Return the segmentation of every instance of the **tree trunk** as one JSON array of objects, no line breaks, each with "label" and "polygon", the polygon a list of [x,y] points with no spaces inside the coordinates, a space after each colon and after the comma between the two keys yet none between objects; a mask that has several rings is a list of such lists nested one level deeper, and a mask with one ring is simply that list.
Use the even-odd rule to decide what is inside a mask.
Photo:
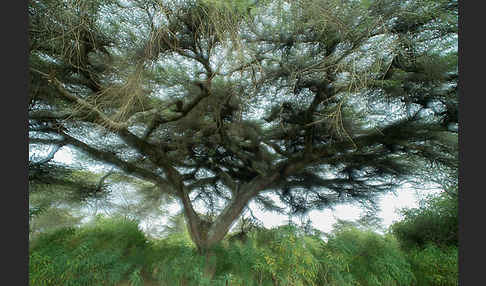
[{"label": "tree trunk", "polygon": [[254,197],[277,179],[281,173],[276,173],[265,177],[259,176],[250,182],[241,186],[234,196],[231,201],[217,217],[214,221],[207,221],[199,216],[194,209],[189,197],[187,190],[180,184],[179,197],[182,201],[184,212],[187,222],[189,232],[192,240],[197,247],[199,254],[205,256],[204,277],[212,279],[216,270],[216,255],[212,248],[222,241],[235,221],[236,221],[250,201]]},{"label": "tree trunk", "polygon": [[205,263],[203,271],[203,276],[210,281],[213,279],[216,271],[217,261],[217,257],[215,253],[215,252],[210,249],[206,249],[204,254],[205,258]]},{"label": "tree trunk", "polygon": [[210,226],[207,233],[207,240],[208,246],[212,246],[222,241],[225,235],[226,235],[233,224],[239,217],[250,201],[252,199],[278,178],[280,174],[278,172],[268,177],[259,176],[252,181],[240,187],[238,192]]}]

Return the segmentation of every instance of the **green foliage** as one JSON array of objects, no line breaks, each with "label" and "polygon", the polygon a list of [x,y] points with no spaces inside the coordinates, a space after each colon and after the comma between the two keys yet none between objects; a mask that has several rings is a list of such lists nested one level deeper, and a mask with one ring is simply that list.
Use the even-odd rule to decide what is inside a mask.
[{"label": "green foliage", "polygon": [[131,277],[134,282],[136,271],[144,264],[146,241],[145,236],[139,231],[137,222],[125,220],[120,218],[110,219],[100,217],[90,225],[79,229],[71,228],[63,228],[50,233],[40,235],[32,244],[29,257],[29,275],[30,285],[114,285],[124,279],[131,273]]},{"label": "green foliage", "polygon": [[416,285],[427,286],[452,286],[458,285],[458,250],[457,246],[452,246],[445,248],[440,248],[433,244],[429,244],[422,249],[416,248],[411,250],[408,254],[408,259],[412,268],[412,270],[416,278]]},{"label": "green foliage", "polygon": [[[264,229],[254,230],[249,233],[245,241],[234,240],[227,241],[209,250],[208,255],[200,255],[195,246],[185,233],[172,233],[167,237],[153,243],[147,259],[153,277],[163,285],[173,285],[179,283],[186,285],[233,285],[275,285],[274,283],[281,285],[314,285],[320,268],[316,255],[321,244],[319,238],[302,234],[293,227],[282,227],[269,230]],[[205,272],[208,267],[213,267],[214,273],[212,280],[208,280]]]},{"label": "green foliage", "polygon": [[54,164],[48,163],[46,164],[33,164],[29,165],[29,193],[33,195],[29,200],[35,205],[40,204],[54,204],[55,202],[66,203],[74,205],[84,202],[92,197],[100,198],[107,195],[104,179],[108,175],[96,173],[82,169],[67,167],[61,164]]},{"label": "green foliage", "polygon": [[34,207],[29,207],[29,221],[38,216],[42,214],[46,211],[46,207],[42,206],[32,206]]},{"label": "green foliage", "polygon": [[315,256],[315,251],[319,244],[314,237],[305,235],[299,232],[296,227],[290,225],[265,231],[259,231],[254,234],[254,239],[260,252],[259,258],[255,266],[255,270],[264,275],[271,277],[273,281],[278,281],[279,284],[288,285],[313,285],[319,270],[319,262]]},{"label": "green foliage", "polygon": [[393,233],[400,241],[404,247],[425,247],[429,242],[438,246],[458,246],[458,200],[457,196],[448,194],[444,192],[439,195],[430,196],[423,200],[420,207],[412,209],[406,209],[402,211],[405,219],[392,225],[391,229]]},{"label": "green foliage", "polygon": [[[148,260],[150,264],[150,271],[155,279],[162,285],[226,285],[226,283],[242,283],[233,285],[254,285],[245,283],[252,283],[254,270],[252,266],[256,263],[255,259],[259,255],[252,246],[244,246],[240,244],[227,247],[216,247],[210,250],[211,256],[200,255],[195,246],[184,233],[173,233],[166,238],[156,242],[152,246]],[[215,272],[212,280],[209,280],[204,274],[205,269],[210,265],[214,265]]]},{"label": "green foliage", "polygon": [[[446,145],[436,132],[453,132],[449,126],[457,124],[456,21],[456,2],[421,0],[407,1],[273,0],[107,1],[37,0],[28,2],[30,72],[29,141],[34,152],[41,146],[74,148],[86,155],[78,169],[52,165],[42,167],[56,151],[43,160],[32,162],[29,172],[30,191],[55,185],[79,201],[101,197],[105,176],[100,177],[79,169],[88,167],[88,157],[125,173],[124,182],[133,176],[148,183],[154,192],[174,195],[197,214],[186,217],[191,223],[191,234],[200,249],[219,242],[246,205],[252,200],[266,207],[274,207],[260,196],[274,193],[294,212],[304,212],[351,200],[367,203],[409,178],[421,175],[408,158],[454,167],[456,150]],[[271,278],[284,283],[309,282],[314,274],[302,273],[294,265],[305,258],[281,252],[295,260],[274,263],[276,268],[297,271],[289,277]],[[199,207],[208,207],[215,223],[202,227]],[[160,207],[155,204],[135,205],[139,215]],[[284,250],[270,244],[265,249],[269,257]],[[275,276],[276,272],[266,263],[263,270]],[[274,239],[293,240],[289,237]]]},{"label": "green foliage", "polygon": [[370,230],[362,230],[351,224],[342,223],[336,227],[326,243],[318,236],[291,225],[268,229],[258,227],[247,232],[244,239],[225,240],[202,255],[185,232],[173,232],[164,238],[147,242],[145,237],[138,229],[136,222],[118,218],[97,217],[96,221],[80,228],[63,228],[40,236],[33,241],[30,249],[29,276],[31,285],[121,285],[143,285],[154,279],[159,285],[207,285],[216,286],[235,285],[246,286],[303,285],[368,286],[429,285],[440,286],[457,285],[457,247],[442,248],[429,244],[423,249],[417,248],[403,250],[396,239],[390,234],[381,235]]},{"label": "green foliage", "polygon": [[348,226],[337,230],[329,239],[322,254],[323,270],[324,275],[321,278],[321,283],[328,283],[332,285],[410,285],[414,282],[414,277],[404,253],[400,250],[398,242],[390,235],[383,236],[373,232],[360,230],[352,226]]},{"label": "green foliage", "polygon": [[[223,285],[227,282],[231,285],[411,285],[415,279],[405,255],[399,248],[398,242],[390,235],[384,236],[368,231],[359,230],[353,227],[341,229],[326,243],[317,236],[306,235],[299,229],[293,226],[284,226],[279,228],[254,230],[247,234],[247,239],[243,241],[233,240],[211,250],[215,271],[211,285]],[[176,281],[182,281],[188,285],[204,285],[205,281],[204,272],[206,259],[198,254],[194,245],[186,237],[179,235],[172,235],[154,245],[151,258],[154,276],[164,285],[170,285]]]},{"label": "green foliage", "polygon": [[139,286],[143,285],[143,279],[140,274],[141,273],[141,269],[139,268],[137,268],[130,274],[129,278],[130,286]]},{"label": "green foliage", "polygon": [[407,252],[407,258],[411,266],[418,285],[432,285],[436,286],[458,285],[458,205],[457,188],[454,192],[449,193],[443,192],[438,195],[427,196],[421,203],[420,207],[412,209],[406,209],[402,211],[405,218],[401,221],[394,224],[391,228],[392,232],[399,240],[402,246]]},{"label": "green foliage", "polygon": [[195,285],[196,281],[199,281],[202,275],[204,260],[198,255],[195,247],[189,239],[185,235],[175,233],[164,239],[153,244],[151,249],[151,253],[148,260],[150,264],[150,271],[155,279],[160,281],[161,285],[174,285],[175,281],[187,281],[184,283],[190,283],[187,285]]}]

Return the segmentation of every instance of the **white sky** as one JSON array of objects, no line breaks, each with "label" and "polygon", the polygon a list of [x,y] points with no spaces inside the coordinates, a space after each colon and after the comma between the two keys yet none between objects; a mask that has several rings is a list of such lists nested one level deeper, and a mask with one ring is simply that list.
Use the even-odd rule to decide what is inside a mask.
[{"label": "white sky", "polygon": [[[382,224],[386,228],[395,222],[401,219],[401,215],[397,211],[402,208],[412,208],[418,206],[418,202],[423,193],[419,195],[416,190],[409,188],[404,188],[397,191],[397,194],[389,193],[383,196],[379,200],[379,204],[380,210],[377,216],[383,219]],[[315,228],[327,233],[331,231],[333,224],[337,222],[337,219],[354,221],[359,219],[364,213],[364,209],[359,206],[350,204],[342,204],[334,207],[334,209],[327,209],[320,211],[317,210],[309,212],[308,216],[311,220]],[[262,220],[265,227],[272,227],[285,224],[288,219],[287,216],[259,210],[257,208],[253,208],[253,212],[256,217]],[[425,191],[428,193],[438,191],[433,189],[432,189],[429,191]],[[298,222],[295,217],[292,221]]]},{"label": "white sky", "polygon": [[72,154],[70,149],[68,148],[62,148],[55,154],[53,160],[57,162],[61,162],[65,164],[69,165],[73,163],[73,154]]}]

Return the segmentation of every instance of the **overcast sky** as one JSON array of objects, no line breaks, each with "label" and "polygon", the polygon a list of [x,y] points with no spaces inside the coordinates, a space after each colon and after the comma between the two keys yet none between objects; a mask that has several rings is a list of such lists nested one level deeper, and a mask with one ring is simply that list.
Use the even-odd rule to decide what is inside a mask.
[{"label": "overcast sky", "polygon": [[[383,219],[383,226],[388,227],[394,222],[400,220],[400,216],[398,210],[405,207],[410,208],[418,206],[418,198],[416,194],[416,190],[403,188],[397,192],[397,195],[390,193],[383,196],[379,201],[380,210],[377,216]],[[309,213],[309,217],[313,223],[314,227],[324,232],[331,232],[333,223],[336,223],[337,219],[357,221],[363,214],[364,209],[359,206],[350,204],[341,204],[332,209],[328,209],[321,211],[312,211]],[[255,216],[261,218],[266,227],[270,227],[283,224],[287,220],[287,216],[278,215],[273,213],[256,210],[254,212]]]}]

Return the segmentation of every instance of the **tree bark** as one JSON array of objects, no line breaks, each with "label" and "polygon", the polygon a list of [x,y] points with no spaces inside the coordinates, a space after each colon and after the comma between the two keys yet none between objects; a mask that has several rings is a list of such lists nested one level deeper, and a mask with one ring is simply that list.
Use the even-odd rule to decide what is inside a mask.
[{"label": "tree bark", "polygon": [[242,185],[236,193],[231,201],[213,222],[209,222],[201,218],[195,211],[190,200],[189,195],[187,190],[183,189],[179,192],[179,196],[182,202],[191,238],[198,248],[199,253],[206,255],[211,256],[211,248],[221,242],[233,224],[238,218],[248,204],[250,200],[276,180],[281,175],[277,172],[272,175],[265,177],[259,176],[249,183]]}]

